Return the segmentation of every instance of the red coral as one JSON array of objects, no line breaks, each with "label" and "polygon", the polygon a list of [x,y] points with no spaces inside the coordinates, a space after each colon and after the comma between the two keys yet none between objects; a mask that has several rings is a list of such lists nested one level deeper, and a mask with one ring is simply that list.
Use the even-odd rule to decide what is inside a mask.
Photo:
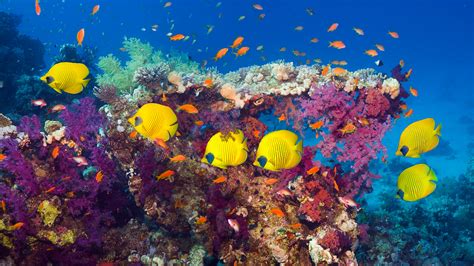
[{"label": "red coral", "polygon": [[390,103],[389,101],[379,90],[375,89],[368,89],[367,91],[367,95],[365,101],[367,105],[367,114],[368,116],[377,117],[381,115],[384,115],[386,111],[390,108]]},{"label": "red coral", "polygon": [[330,249],[331,253],[336,254],[340,254],[344,251],[350,249],[352,243],[350,239],[344,232],[335,229],[331,229],[326,232],[326,233],[324,237],[320,240],[318,242],[322,247]]}]

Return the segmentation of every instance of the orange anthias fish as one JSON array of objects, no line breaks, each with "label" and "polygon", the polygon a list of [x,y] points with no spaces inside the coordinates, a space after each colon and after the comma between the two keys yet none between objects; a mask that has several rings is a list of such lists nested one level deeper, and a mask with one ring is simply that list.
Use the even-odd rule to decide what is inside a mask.
[{"label": "orange anthias fish", "polygon": [[16,223],[8,228],[11,230],[17,230],[21,228],[24,224],[23,222],[19,222],[17,223]]},{"label": "orange anthias fish", "polygon": [[104,176],[102,171],[98,171],[96,174],[95,179],[97,183],[101,183],[103,179]]},{"label": "orange anthias fish", "polygon": [[217,184],[225,182],[227,179],[225,176],[221,176],[213,180],[213,183]]},{"label": "orange anthias fish", "polygon": [[1,208],[4,214],[5,212],[6,214],[6,204],[4,200],[1,200],[0,202]]},{"label": "orange anthias fish", "polygon": [[357,128],[353,123],[350,122],[348,123],[341,129],[338,130],[343,134],[343,135],[348,134],[355,132]]},{"label": "orange anthias fish", "polygon": [[176,173],[172,170],[167,170],[165,171],[159,175],[155,177],[158,179],[156,180],[162,180],[170,177],[174,175]]},{"label": "orange anthias fish", "polygon": [[388,34],[393,38],[398,39],[399,38],[399,34],[398,33],[393,31],[389,31]]},{"label": "orange anthias fish", "polygon": [[279,179],[275,178],[269,178],[265,179],[264,183],[267,185],[272,185],[279,181]]},{"label": "orange anthias fish", "polygon": [[410,68],[405,75],[405,78],[408,79],[411,75],[413,70]]},{"label": "orange anthias fish", "polygon": [[138,133],[136,130],[134,130],[129,134],[129,138],[134,139],[137,137]]},{"label": "orange anthias fish", "polygon": [[197,108],[194,105],[190,104],[185,104],[180,106],[179,106],[177,110],[180,111],[184,111],[191,114],[197,114],[199,112]]},{"label": "orange anthias fish", "polygon": [[176,41],[183,40],[185,37],[185,35],[181,34],[177,34],[169,37],[171,41]]},{"label": "orange anthias fish", "polygon": [[223,48],[219,50],[216,54],[214,58],[215,62],[216,61],[220,59],[227,54],[228,50],[228,48]]},{"label": "orange anthias fish", "polygon": [[240,36],[235,39],[230,47],[233,49],[234,49],[240,46],[242,43],[244,39],[244,37]]},{"label": "orange anthias fish", "polygon": [[340,191],[339,187],[335,179],[333,181],[335,190],[338,192]]},{"label": "orange anthias fish", "polygon": [[263,6],[259,4],[255,3],[257,4],[253,4],[253,8],[260,11],[263,10]]},{"label": "orange anthias fish", "polygon": [[100,5],[95,5],[92,10],[91,14],[92,16],[96,14],[100,9]]},{"label": "orange anthias fish", "polygon": [[164,102],[168,101],[167,100],[166,94],[164,92],[162,95],[162,99],[160,99]]},{"label": "orange anthias fish", "polygon": [[378,55],[378,52],[376,50],[372,49],[368,50],[366,50],[365,53],[366,54],[372,57],[374,57]]},{"label": "orange anthias fish", "polygon": [[246,46],[244,46],[237,50],[236,54],[235,52],[236,57],[245,55],[249,50],[250,48]]},{"label": "orange anthias fish", "polygon": [[85,29],[83,28],[79,30],[76,36],[77,42],[79,46],[83,46],[82,45],[85,35]]},{"label": "orange anthias fish", "polygon": [[196,220],[196,224],[199,225],[201,225],[207,222],[207,218],[205,216],[201,216]]},{"label": "orange anthias fish", "polygon": [[413,113],[413,109],[411,109],[407,111],[404,116],[406,118],[410,117]]},{"label": "orange anthias fish", "polygon": [[45,191],[45,193],[51,193],[52,192],[57,188],[54,186]]},{"label": "orange anthias fish", "polygon": [[347,73],[347,70],[344,69],[339,67],[337,67],[333,69],[332,72],[334,75],[339,76],[343,75]]},{"label": "orange anthias fish", "polygon": [[315,37],[311,38],[310,41],[311,43],[315,43],[319,42],[319,39]]},{"label": "orange anthias fish", "polygon": [[364,31],[362,29],[358,28],[356,28],[354,27],[353,29],[357,34],[362,36],[363,34],[364,36]]},{"label": "orange anthias fish", "polygon": [[36,0],[35,3],[35,12],[37,15],[38,17],[41,13],[41,8],[39,4],[39,0]]},{"label": "orange anthias fish", "polygon": [[0,162],[7,158],[8,157],[4,154],[0,154]]},{"label": "orange anthias fish", "polygon": [[403,68],[405,64],[404,60],[402,58],[399,62],[400,67]]},{"label": "orange anthias fish", "polygon": [[407,109],[407,105],[405,103],[401,103],[403,104],[400,104],[400,108],[403,110],[406,110]]},{"label": "orange anthias fish", "polygon": [[170,157],[170,162],[181,162],[185,160],[186,158],[185,156],[180,154],[181,155],[177,155],[171,158]]},{"label": "orange anthias fish", "polygon": [[377,44],[375,45],[377,49],[381,51],[385,51],[385,50],[384,46],[380,44]]},{"label": "orange anthias fish", "polygon": [[157,138],[156,138],[154,142],[156,142],[154,143],[166,150],[170,149],[169,148],[165,141],[163,139]]},{"label": "orange anthias fish", "polygon": [[285,115],[286,114],[281,114],[279,118],[278,119],[280,122],[286,120],[287,119]]},{"label": "orange anthias fish", "polygon": [[327,32],[332,32],[336,30],[338,28],[339,24],[338,23],[334,23],[328,28]]},{"label": "orange anthias fish", "polygon": [[210,88],[214,85],[213,83],[213,79],[211,78],[206,78],[208,79],[204,80],[203,85],[208,88]]},{"label": "orange anthias fish", "polygon": [[253,129],[252,134],[255,138],[259,138],[260,137],[260,133],[262,133],[258,130],[254,130]]},{"label": "orange anthias fish", "polygon": [[204,124],[205,123],[201,120],[198,120],[193,123],[198,126],[203,126]]},{"label": "orange anthias fish", "polygon": [[296,224],[291,224],[288,226],[292,229],[299,229],[303,226],[302,225],[301,223],[294,223]]},{"label": "orange anthias fish", "polygon": [[334,41],[329,43],[329,47],[332,47],[338,49],[342,49],[347,47],[345,46],[344,42],[340,41]]},{"label": "orange anthias fish", "polygon": [[51,112],[60,112],[65,110],[67,108],[63,105],[61,104],[57,104],[59,105],[56,105],[51,108]]},{"label": "orange anthias fish", "polygon": [[409,88],[411,94],[416,97],[418,96],[418,91],[414,88],[410,86],[410,90]]},{"label": "orange anthias fish", "polygon": [[53,150],[51,155],[53,159],[56,159],[58,156],[60,151],[60,147],[58,146],[56,146]]},{"label": "orange anthias fish", "polygon": [[273,214],[280,218],[281,218],[285,216],[284,212],[279,208],[273,208],[269,211]]},{"label": "orange anthias fish", "polygon": [[48,104],[44,101],[46,100],[41,99],[36,99],[38,100],[33,100],[31,101],[32,105],[37,106],[39,106],[41,108],[47,105]]},{"label": "orange anthias fish", "polygon": [[326,76],[327,75],[329,71],[329,67],[331,66],[327,65],[322,69],[321,74],[322,76]]},{"label": "orange anthias fish", "polygon": [[315,174],[316,173],[320,170],[319,166],[315,166],[313,167],[306,171],[308,172],[305,172],[309,175]]}]

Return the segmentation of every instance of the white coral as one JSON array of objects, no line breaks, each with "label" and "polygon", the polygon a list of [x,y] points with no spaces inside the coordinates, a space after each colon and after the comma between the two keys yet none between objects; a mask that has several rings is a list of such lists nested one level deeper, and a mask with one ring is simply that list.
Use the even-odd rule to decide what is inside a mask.
[{"label": "white coral", "polygon": [[318,243],[317,239],[314,238],[310,240],[309,245],[309,250],[312,261],[317,265],[320,263],[325,263],[330,264],[335,262],[337,262],[333,260],[333,257],[329,249],[325,249],[321,246]]},{"label": "white coral", "polygon": [[391,97],[391,99],[395,99],[399,94],[400,90],[400,85],[398,81],[396,79],[392,78],[387,78],[389,79],[384,80],[382,84],[382,93],[389,94]]}]

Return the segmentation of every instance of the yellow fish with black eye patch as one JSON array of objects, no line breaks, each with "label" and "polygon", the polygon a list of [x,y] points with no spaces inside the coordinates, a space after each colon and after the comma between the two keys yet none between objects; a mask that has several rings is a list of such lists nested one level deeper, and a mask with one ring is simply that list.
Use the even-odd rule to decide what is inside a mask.
[{"label": "yellow fish with black eye patch", "polygon": [[396,152],[396,156],[403,156],[413,158],[419,158],[420,155],[433,149],[438,146],[439,140],[439,136],[441,136],[440,129],[441,131],[441,125],[438,125],[435,129],[435,122],[433,118],[422,119],[411,124],[405,128],[400,137],[398,148]]},{"label": "yellow fish with black eye patch", "polygon": [[163,105],[155,103],[148,103],[139,108],[136,114],[129,118],[128,121],[135,129],[138,133],[152,141],[161,140],[166,142],[167,141],[174,136],[178,128],[178,120],[176,115],[170,107]]},{"label": "yellow fish with black eye patch", "polygon": [[237,130],[236,132],[231,132],[225,136],[220,132],[213,135],[208,142],[206,148],[204,155],[201,161],[202,162],[215,166],[222,169],[227,169],[228,166],[237,166],[242,164],[246,161],[248,154],[247,140],[241,130]]},{"label": "yellow fish with black eye patch", "polygon": [[437,177],[432,168],[425,164],[417,164],[406,169],[399,175],[397,183],[398,189],[397,196],[402,199],[406,201],[416,201],[420,199],[424,198],[431,194],[436,188]]},{"label": "yellow fish with black eye patch", "polygon": [[279,171],[283,169],[290,169],[296,167],[300,162],[302,158],[303,148],[302,140],[298,141],[299,137],[293,132],[286,130],[278,130],[270,133],[264,136],[260,142],[257,151],[256,161],[252,164],[256,166],[272,171]]},{"label": "yellow fish with black eye patch", "polygon": [[89,70],[86,65],[80,63],[62,62],[56,64],[52,66],[48,72],[43,76],[39,79],[47,84],[57,92],[60,93],[65,92],[71,94],[77,94],[83,91],[83,90],[89,83],[90,79],[86,79],[89,74]]}]

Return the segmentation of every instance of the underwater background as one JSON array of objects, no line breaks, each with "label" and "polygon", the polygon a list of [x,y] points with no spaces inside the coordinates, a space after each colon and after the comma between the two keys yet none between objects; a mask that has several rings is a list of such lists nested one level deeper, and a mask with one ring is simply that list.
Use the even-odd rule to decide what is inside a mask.
[{"label": "underwater background", "polygon": [[[1,217],[0,224],[0,261],[5,264],[110,265],[118,264],[169,265],[262,265],[360,264],[433,265],[474,265],[473,217],[474,171],[474,87],[474,2],[469,0],[441,1],[210,1],[50,1],[2,0],[0,4],[0,101],[2,154],[0,182]],[[294,130],[304,141],[303,158],[298,167],[275,173],[253,167],[254,153],[263,135],[278,129]],[[177,110],[185,104],[193,104],[200,112],[177,111],[180,136],[160,146],[135,133],[126,120],[148,102],[166,104]],[[245,165],[220,169],[201,163],[208,139],[216,132],[229,132],[239,127],[248,139],[249,157]],[[430,117],[442,126],[439,146],[418,158],[395,157],[401,132],[411,123]],[[427,197],[411,203],[397,198],[397,178],[404,169],[419,162],[431,166],[438,178],[436,190]],[[65,61],[84,63],[90,70],[91,81],[80,94],[58,93],[39,80],[54,64]],[[237,57],[231,48],[221,59],[213,60],[220,49],[230,46],[239,35],[245,37],[241,46],[250,47],[247,53]],[[339,112],[363,114],[369,126],[348,119]],[[358,127],[354,133],[343,134],[339,131],[353,122]],[[327,47],[334,40],[344,40],[345,49]],[[86,30],[82,46],[77,45],[77,34],[80,29]],[[309,125],[323,120],[325,125],[315,131]],[[43,99],[48,106],[42,109],[31,102]],[[174,171],[174,178],[157,177],[169,170]],[[175,155],[185,155],[185,162],[172,162]],[[76,164],[78,156],[87,160],[88,165]],[[49,108],[63,105],[65,109],[57,113]],[[332,23],[339,23],[336,30],[327,32]],[[363,54],[373,48],[378,56]],[[177,34],[183,34],[183,39],[169,40]],[[398,32],[399,38],[392,37],[388,32]],[[417,97],[408,90],[416,87]],[[57,146],[59,155],[51,156]],[[353,28],[363,29],[363,36]],[[318,167],[314,175],[307,172]],[[92,15],[95,5],[101,7]]]}]

